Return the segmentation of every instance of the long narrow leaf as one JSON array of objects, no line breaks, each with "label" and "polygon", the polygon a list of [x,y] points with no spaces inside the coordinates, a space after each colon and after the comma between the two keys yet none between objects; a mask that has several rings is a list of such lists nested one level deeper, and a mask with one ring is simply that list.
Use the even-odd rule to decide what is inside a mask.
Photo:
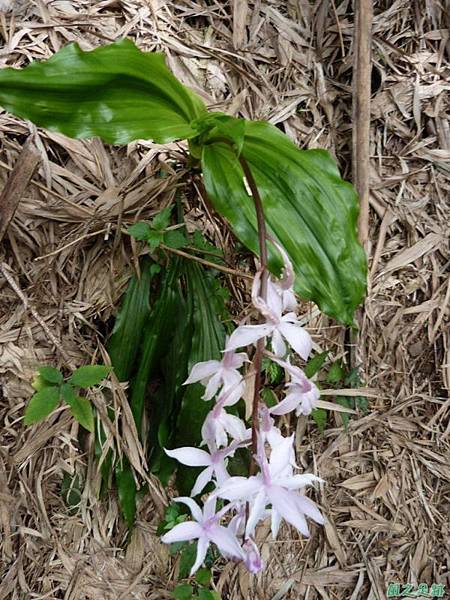
[{"label": "long narrow leaf", "polygon": [[147,259],[143,259],[140,264],[141,274],[140,278],[135,275],[131,278],[123,298],[122,304],[118,313],[113,331],[107,345],[107,349],[116,375],[120,381],[127,381],[131,376],[142,339],[144,324],[150,313],[149,297],[151,283],[154,275],[157,271],[156,265]]}]

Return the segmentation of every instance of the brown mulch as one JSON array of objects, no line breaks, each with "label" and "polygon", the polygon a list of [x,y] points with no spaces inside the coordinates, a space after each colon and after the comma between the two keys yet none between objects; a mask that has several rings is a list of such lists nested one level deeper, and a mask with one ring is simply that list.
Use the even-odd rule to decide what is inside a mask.
[{"label": "brown mulch", "polygon": [[[374,1],[370,187],[370,277],[358,347],[365,383],[377,391],[369,399],[369,412],[352,419],[347,430],[336,412],[323,435],[309,420],[299,420],[298,462],[327,480],[317,497],[329,521],[306,541],[286,526],[275,543],[261,530],[266,569],[260,577],[249,578],[243,569],[227,564],[215,584],[225,599],[384,599],[388,582],[443,583],[450,594],[450,430],[449,277],[450,167],[449,104],[450,14],[446,3],[433,0]],[[32,134],[40,156],[40,166],[27,187],[0,248],[0,533],[0,599],[169,599],[177,570],[155,533],[164,492],[155,484],[139,509],[138,523],[129,546],[113,495],[102,502],[97,499],[98,479],[90,445],[80,447],[77,427],[62,409],[40,426],[25,428],[21,421],[36,366],[44,363],[64,366],[102,360],[102,347],[128,277],[136,263],[137,249],[121,231],[124,224],[149,217],[172,200],[180,174],[174,170],[173,157],[182,158],[182,145],[159,146],[150,142],[136,142],[125,148],[109,147],[96,140],[76,141],[41,130],[4,112],[0,112],[0,180],[2,188],[27,138]],[[85,50],[128,35],[144,50],[163,50],[173,72],[215,109],[276,124],[304,148],[326,147],[336,158],[344,175],[351,179],[353,12],[350,0],[222,1],[104,0],[0,0],[0,66],[23,66],[33,59],[46,59],[68,42],[78,41]],[[346,349],[344,329],[310,307],[308,321],[318,347],[329,350],[332,358],[341,357]],[[63,474],[88,474],[78,513],[70,513],[60,494]],[[204,208],[194,189],[188,188],[190,219],[204,222]],[[121,390],[115,390],[115,405],[125,423],[127,415]],[[125,446],[139,464],[139,449],[133,445],[132,430]],[[242,282],[237,282],[236,298],[241,298]],[[220,228],[209,227],[218,241]]]}]

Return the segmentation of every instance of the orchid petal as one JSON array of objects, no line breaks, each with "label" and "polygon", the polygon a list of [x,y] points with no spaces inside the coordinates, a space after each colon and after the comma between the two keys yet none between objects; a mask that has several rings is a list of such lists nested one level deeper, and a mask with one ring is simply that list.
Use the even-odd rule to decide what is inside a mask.
[{"label": "orchid petal", "polygon": [[212,360],[208,361],[200,362],[194,365],[187,380],[185,381],[183,385],[194,383],[208,378],[215,374],[220,368],[220,362],[216,360]]},{"label": "orchid petal", "polygon": [[245,382],[242,380],[239,385],[232,387],[234,388],[229,388],[223,398],[223,406],[232,406],[238,402],[242,397],[245,391]]},{"label": "orchid petal", "polygon": [[240,326],[236,328],[230,337],[228,344],[228,349],[235,349],[253,344],[260,339],[269,335],[273,330],[274,325],[268,324],[263,324],[259,325],[252,325]]},{"label": "orchid petal", "polygon": [[286,289],[288,290],[283,290],[282,295],[282,307],[283,311],[295,311],[297,308],[297,302],[294,291],[291,289]]},{"label": "orchid petal", "polygon": [[279,290],[278,291],[277,287],[270,278],[267,283],[267,304],[269,308],[278,318],[281,317],[282,309],[282,302]]},{"label": "orchid petal", "polygon": [[191,447],[183,447],[171,450],[165,449],[165,453],[179,462],[185,465],[193,467],[204,466],[209,466],[211,463],[211,456],[205,451],[197,448]]},{"label": "orchid petal", "polygon": [[229,478],[218,490],[216,494],[220,497],[231,501],[242,500],[244,501],[249,499],[259,491],[260,491],[262,484],[261,478],[257,476],[253,476],[249,478],[238,476]]},{"label": "orchid petal", "polygon": [[261,519],[264,514],[267,502],[267,498],[266,493],[264,487],[256,496],[251,505],[248,519],[245,532],[246,537],[253,535],[255,530],[256,526]]},{"label": "orchid petal", "polygon": [[248,356],[245,352],[237,353],[233,353],[230,360],[230,367],[234,369],[240,369],[243,365],[246,362],[250,362]]},{"label": "orchid petal", "polygon": [[198,476],[193,487],[190,494],[194,497],[201,493],[205,487],[211,480],[215,469],[211,466],[202,471]]},{"label": "orchid petal", "polygon": [[280,332],[278,329],[274,329],[271,341],[272,348],[274,353],[277,357],[281,357],[285,356],[286,352],[286,345]]},{"label": "orchid petal", "polygon": [[210,378],[206,387],[205,392],[202,398],[207,401],[213,398],[216,394],[219,388],[222,381],[222,368]]},{"label": "orchid petal", "polygon": [[315,482],[324,483],[324,480],[314,475],[310,474],[298,474],[292,476],[286,477],[282,477],[277,479],[277,483],[282,486],[290,490],[303,488]]},{"label": "orchid petal", "polygon": [[271,512],[271,525],[272,539],[276,539],[278,534],[282,518],[280,514],[276,509],[272,507]]},{"label": "orchid petal", "polygon": [[224,385],[224,389],[230,388],[234,386],[238,386],[242,380],[242,375],[235,369],[223,369],[222,380]]},{"label": "orchid petal", "polygon": [[168,544],[187,541],[199,538],[203,535],[203,529],[197,522],[189,521],[185,521],[187,522],[180,523],[174,527],[168,532],[161,537],[161,542]]},{"label": "orchid petal", "polygon": [[304,496],[297,496],[297,505],[300,511],[313,520],[317,523],[323,525],[325,521],[322,515],[313,501],[308,498]]},{"label": "orchid petal", "polygon": [[278,327],[280,333],[284,336],[296,353],[300,355],[303,360],[307,360],[312,348],[312,342],[311,337],[308,332],[299,325],[286,322],[282,322]]},{"label": "orchid petal", "polygon": [[220,551],[229,556],[237,558],[244,559],[245,555],[236,537],[231,531],[224,527],[219,525],[214,525],[209,530],[207,534],[210,540],[211,541],[216,544]]},{"label": "orchid petal", "polygon": [[230,478],[230,476],[226,468],[224,461],[215,464],[213,468],[214,470],[215,477],[217,482],[217,486],[221,486],[224,482]]},{"label": "orchid petal", "polygon": [[206,501],[203,508],[203,517],[204,521],[208,520],[209,519],[215,515],[217,500],[216,496],[210,496]]},{"label": "orchid petal", "polygon": [[271,486],[267,489],[267,493],[272,505],[288,523],[292,525],[306,537],[309,537],[309,532],[305,517],[298,509],[296,502],[296,498],[295,493],[286,490],[279,486]]},{"label": "orchid petal", "polygon": [[193,517],[196,521],[202,523],[203,519],[202,511],[198,505],[192,498],[188,497],[180,497],[172,499],[175,502],[182,503],[188,506]]},{"label": "orchid petal", "polygon": [[235,440],[241,441],[245,440],[246,436],[246,431],[245,423],[238,417],[234,415],[230,415],[224,411],[220,418],[221,423],[230,436]]},{"label": "orchid petal", "polygon": [[282,401],[275,406],[270,409],[270,413],[274,415],[284,415],[294,410],[298,407],[301,400],[297,394],[291,393],[286,396]]},{"label": "orchid petal", "polygon": [[206,556],[209,545],[209,541],[205,534],[199,538],[197,545],[197,552],[196,559],[192,567],[190,572],[190,576],[194,575],[195,572],[200,568],[204,561]]},{"label": "orchid petal", "polygon": [[295,456],[293,448],[294,434],[289,437],[283,437],[278,444],[271,449],[269,468],[270,474],[273,479],[285,472],[287,468],[292,474],[292,464]]},{"label": "orchid petal", "polygon": [[264,566],[258,549],[254,541],[250,539],[247,539],[244,544],[243,548],[245,555],[244,563],[250,573],[255,574],[262,570]]}]

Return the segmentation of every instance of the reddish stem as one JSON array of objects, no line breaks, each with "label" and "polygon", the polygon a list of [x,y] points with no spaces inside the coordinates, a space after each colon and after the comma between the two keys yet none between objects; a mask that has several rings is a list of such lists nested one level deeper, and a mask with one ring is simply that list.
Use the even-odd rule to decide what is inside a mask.
[{"label": "reddish stem", "polygon": [[[256,211],[260,255],[261,281],[260,296],[265,302],[267,298],[268,269],[267,267],[268,259],[266,242],[267,238],[266,227],[262,202],[256,183],[248,164],[242,154],[239,158],[245,177],[250,188]],[[252,461],[250,467],[250,474],[254,474],[255,468],[254,456],[257,454],[257,438],[261,381],[261,377],[262,359],[265,346],[265,341],[262,337],[257,343],[254,359],[255,378],[254,393],[252,407]]]}]

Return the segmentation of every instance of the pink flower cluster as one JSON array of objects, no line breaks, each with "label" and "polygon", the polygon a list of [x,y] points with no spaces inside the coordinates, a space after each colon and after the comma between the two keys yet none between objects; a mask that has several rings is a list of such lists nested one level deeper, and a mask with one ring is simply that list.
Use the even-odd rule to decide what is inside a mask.
[{"label": "pink flower cluster", "polygon": [[[291,364],[290,355],[293,351],[306,361],[312,348],[311,336],[301,327],[296,314],[297,305],[293,289],[293,270],[286,253],[280,249],[285,261],[285,273],[280,281],[268,280],[266,299],[260,296],[261,274],[255,277],[252,293],[253,303],[265,320],[262,324],[238,326],[227,341],[222,360],[212,360],[195,364],[185,384],[200,382],[205,386],[204,400],[216,399],[214,407],[207,417],[202,428],[202,445],[208,449],[186,447],[165,451],[169,455],[186,466],[203,467],[190,494],[194,497],[201,494],[209,482],[213,482],[215,488],[206,501],[202,510],[192,498],[182,497],[174,500],[187,504],[194,520],[178,524],[161,538],[164,543],[197,540],[197,557],[190,574],[194,574],[204,561],[210,543],[214,543],[224,557],[244,562],[250,572],[257,573],[264,567],[255,540],[256,526],[264,520],[270,517],[272,536],[276,538],[282,519],[289,523],[305,536],[309,536],[307,517],[320,524],[325,521],[315,504],[301,492],[306,486],[323,480],[311,474],[296,474],[294,435],[286,438],[275,425],[272,416],[284,415],[292,411],[304,415],[310,414],[319,399],[319,391],[299,367]],[[231,477],[227,470],[227,461],[239,448],[251,445],[251,432],[240,418],[226,411],[241,399],[245,390],[245,380],[240,371],[249,360],[247,354],[236,350],[256,343],[262,338],[270,340],[271,348],[270,358],[285,369],[288,380],[285,398],[271,409],[261,402],[257,427],[257,451],[254,458],[259,472],[248,477]],[[227,525],[220,524],[231,511],[234,517],[226,519]],[[225,506],[216,512],[218,500]]]}]

